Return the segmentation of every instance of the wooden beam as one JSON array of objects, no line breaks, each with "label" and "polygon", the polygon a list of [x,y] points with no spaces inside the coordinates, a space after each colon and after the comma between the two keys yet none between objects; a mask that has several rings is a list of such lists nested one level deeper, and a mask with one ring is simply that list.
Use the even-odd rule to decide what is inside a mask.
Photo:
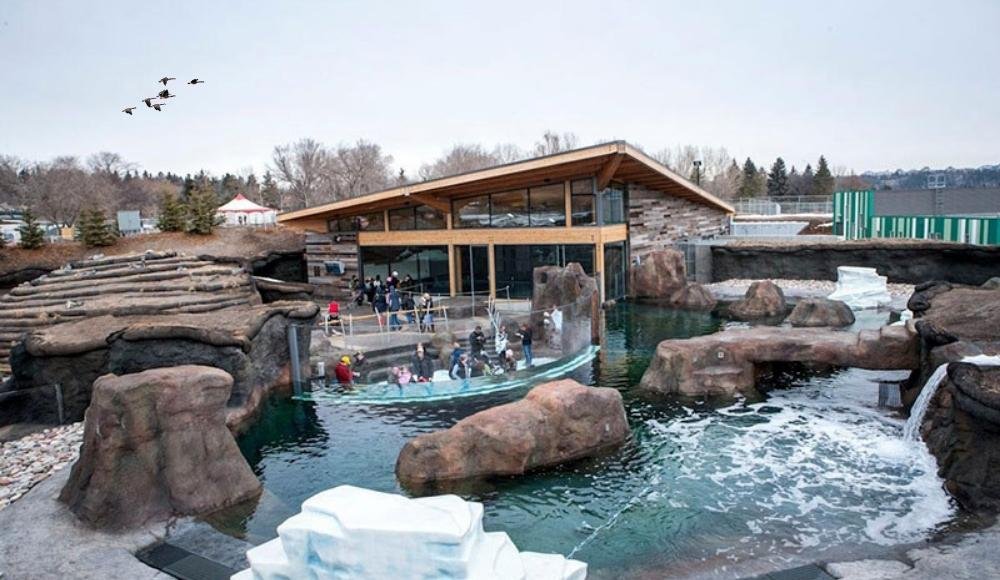
[{"label": "wooden beam", "polygon": [[412,199],[446,214],[451,212],[451,206],[449,201],[441,199],[433,195],[424,193],[413,193],[408,196]]},{"label": "wooden beam", "polygon": [[597,181],[597,191],[599,192],[607,187],[625,156],[624,153],[618,153],[610,158],[598,172]]},{"label": "wooden beam", "polygon": [[455,297],[460,290],[458,286],[458,279],[457,272],[458,262],[456,258],[455,245],[448,245],[449,278],[449,282],[450,296]]},{"label": "wooden beam", "polygon": [[491,297],[496,298],[496,281],[495,248],[495,244],[491,243],[487,245],[488,255],[489,293]]},{"label": "wooden beam", "polygon": [[564,188],[565,220],[565,227],[572,227],[572,198],[571,181],[567,179],[564,183]]}]

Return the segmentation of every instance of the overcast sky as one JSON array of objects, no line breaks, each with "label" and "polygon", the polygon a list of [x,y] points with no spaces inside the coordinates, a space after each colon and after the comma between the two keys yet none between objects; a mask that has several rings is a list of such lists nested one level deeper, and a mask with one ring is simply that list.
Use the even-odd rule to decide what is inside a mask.
[{"label": "overcast sky", "polygon": [[[546,129],[576,132],[583,144],[622,138],[651,152],[678,144],[725,146],[733,156],[769,163],[778,155],[800,168],[825,153],[833,165],[859,170],[1000,164],[1000,1],[752,1],[544,2],[327,1],[323,2],[105,1],[0,0],[0,152],[32,160],[114,150],[146,169],[178,172],[264,170],[274,146],[308,136],[329,144],[367,139],[381,144],[409,174],[456,142],[532,144]],[[203,86],[170,85],[178,94],[160,114],[144,107],[138,99],[154,94],[163,75],[206,79]],[[119,111],[129,105],[141,105],[132,118]]]}]

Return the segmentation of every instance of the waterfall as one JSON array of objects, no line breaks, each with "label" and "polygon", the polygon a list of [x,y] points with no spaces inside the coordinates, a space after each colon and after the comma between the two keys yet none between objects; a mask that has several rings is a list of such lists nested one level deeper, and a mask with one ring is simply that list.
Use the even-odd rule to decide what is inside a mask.
[{"label": "waterfall", "polygon": [[[907,440],[920,440],[919,430],[930,403],[945,377],[947,372],[948,363],[944,363],[936,368],[923,387],[918,397],[911,408],[910,415],[904,427],[903,437]],[[1000,366],[1000,356],[977,355],[964,357],[960,362],[975,364],[979,366]]]}]

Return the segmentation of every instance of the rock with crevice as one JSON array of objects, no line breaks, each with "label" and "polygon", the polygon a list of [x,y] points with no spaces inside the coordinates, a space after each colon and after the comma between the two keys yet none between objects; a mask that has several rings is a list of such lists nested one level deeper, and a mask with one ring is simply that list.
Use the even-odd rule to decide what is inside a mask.
[{"label": "rock with crevice", "polygon": [[556,465],[590,456],[621,444],[630,434],[621,395],[615,388],[585,387],[569,378],[536,386],[520,401],[490,408],[463,419],[449,429],[419,436],[407,442],[400,453],[396,465],[396,476],[405,484],[416,487],[432,483],[498,476],[520,475],[532,470]]},{"label": "rock with crevice", "polygon": [[688,339],[674,339],[661,342],[640,382],[639,389],[647,393],[661,395],[677,394],[688,396],[731,396],[741,393],[755,394],[758,367],[775,363],[803,363],[814,366],[857,367],[872,369],[916,369],[920,361],[919,341],[916,332],[909,326],[890,326],[875,330],[864,330],[855,333],[830,329],[795,329],[761,326],[749,329],[734,329]]},{"label": "rock with crevice", "polygon": [[72,512],[89,525],[104,529],[128,529],[175,516],[203,514],[247,500],[259,494],[261,487],[225,424],[225,409],[234,378],[223,370],[202,366],[187,365],[178,367],[153,369],[134,374],[102,376],[94,384],[92,402],[86,414],[81,453],[60,496]]},{"label": "rock with crevice", "polygon": [[743,299],[731,304],[727,310],[727,314],[732,318],[739,320],[752,320],[780,316],[785,314],[787,307],[784,294],[779,286],[768,280],[752,282]]},{"label": "rock with crevice", "polygon": [[823,298],[804,298],[798,301],[786,321],[794,327],[842,327],[854,324],[855,317],[850,307],[845,302]]},{"label": "rock with crevice", "polygon": [[684,287],[687,283],[686,267],[683,253],[671,247],[652,251],[644,255],[639,262],[630,266],[630,293],[637,298],[665,298]]}]

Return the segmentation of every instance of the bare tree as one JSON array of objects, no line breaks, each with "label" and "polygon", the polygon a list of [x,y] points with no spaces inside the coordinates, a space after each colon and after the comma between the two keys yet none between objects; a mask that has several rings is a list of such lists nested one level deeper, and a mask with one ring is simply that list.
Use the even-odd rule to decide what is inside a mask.
[{"label": "bare tree", "polygon": [[329,168],[335,184],[334,191],[338,199],[354,197],[387,188],[393,182],[392,157],[383,153],[379,145],[360,139],[354,146],[339,145],[332,157]]},{"label": "bare tree", "polygon": [[666,148],[654,153],[653,157],[681,176],[693,181],[695,177],[695,161],[700,161],[700,179],[703,186],[710,184],[729,170],[733,160],[724,147],[701,147],[693,145],[679,145],[672,148]]},{"label": "bare tree", "polygon": [[73,226],[85,206],[106,209],[113,204],[115,189],[107,178],[89,174],[81,167],[76,157],[58,157],[48,164],[39,164],[34,167],[27,181],[26,205],[42,217],[60,226]]},{"label": "bare tree", "polygon": [[540,156],[549,155],[573,149],[578,146],[578,139],[576,135],[570,132],[559,134],[550,130],[545,132],[541,140],[535,143],[534,150],[534,156]]},{"label": "bare tree", "polygon": [[28,167],[22,160],[14,156],[4,155],[0,155],[0,203],[18,207],[23,206],[25,189],[21,177],[22,171],[26,171]]},{"label": "bare tree", "polygon": [[528,157],[527,153],[521,148],[514,144],[507,143],[505,144],[499,144],[495,146],[492,152],[494,159],[497,164],[503,164],[512,163],[524,159]]},{"label": "bare tree", "polygon": [[307,207],[316,202],[326,188],[329,172],[330,154],[322,144],[310,138],[304,138],[294,143],[275,147],[272,157],[273,170],[278,180],[286,185],[289,196],[288,208],[298,208]]},{"label": "bare tree", "polygon": [[431,164],[424,164],[419,171],[419,175],[422,180],[433,179],[485,168],[494,166],[498,164],[498,159],[495,154],[487,151],[480,144],[456,144],[440,158]]},{"label": "bare tree", "polygon": [[92,173],[98,174],[120,176],[122,172],[130,171],[136,168],[136,164],[127,162],[117,153],[103,151],[90,155],[87,160],[87,165]]}]

